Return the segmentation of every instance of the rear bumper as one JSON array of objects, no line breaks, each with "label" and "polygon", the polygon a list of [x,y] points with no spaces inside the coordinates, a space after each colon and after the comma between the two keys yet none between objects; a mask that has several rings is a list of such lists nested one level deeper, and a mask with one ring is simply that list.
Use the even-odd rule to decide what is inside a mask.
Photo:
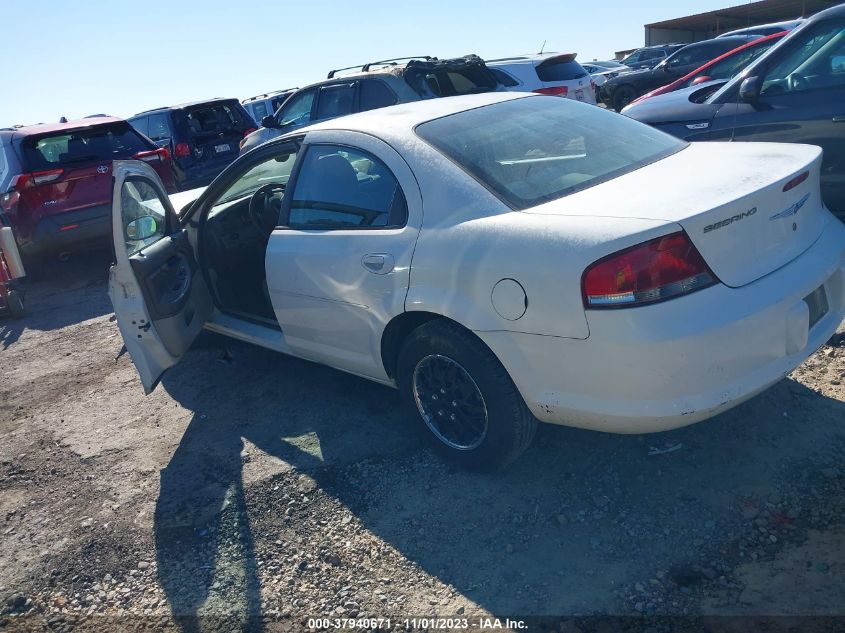
[{"label": "rear bumper", "polygon": [[[209,166],[204,165],[191,167],[186,170],[178,169],[176,183],[179,191],[184,191],[207,186],[233,161],[221,161],[216,162]],[[231,159],[237,158],[237,153]]]},{"label": "rear bumper", "polygon": [[105,204],[51,216],[44,217],[36,224],[31,240],[19,245],[20,254],[28,257],[77,251],[88,247],[108,244],[111,236],[111,209],[109,204]]},{"label": "rear bumper", "polygon": [[[790,373],[832,335],[845,316],[845,226],[832,219],[820,238],[805,253],[780,269],[746,286],[735,288],[719,285],[678,299],[651,306],[625,310],[589,311],[590,337],[580,340],[502,332],[477,332],[506,367],[534,415],[542,421],[619,433],[640,433],[667,430],[700,421],[742,403]],[[830,310],[810,329],[808,308],[803,299],[824,284]]]}]

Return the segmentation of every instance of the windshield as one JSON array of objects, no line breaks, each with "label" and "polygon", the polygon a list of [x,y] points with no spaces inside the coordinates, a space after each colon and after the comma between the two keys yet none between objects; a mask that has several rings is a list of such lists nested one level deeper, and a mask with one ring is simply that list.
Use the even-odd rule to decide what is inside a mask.
[{"label": "windshield", "polygon": [[66,130],[27,139],[24,148],[29,170],[38,170],[49,169],[58,165],[100,160],[105,161],[131,157],[139,152],[154,149],[138,135],[127,122],[117,123],[76,130]]},{"label": "windshield", "polygon": [[686,143],[626,117],[557,97],[529,97],[499,103],[459,113],[424,123],[417,127],[417,134],[459,165],[514,209],[524,209],[564,196],[626,173],[683,149]]}]

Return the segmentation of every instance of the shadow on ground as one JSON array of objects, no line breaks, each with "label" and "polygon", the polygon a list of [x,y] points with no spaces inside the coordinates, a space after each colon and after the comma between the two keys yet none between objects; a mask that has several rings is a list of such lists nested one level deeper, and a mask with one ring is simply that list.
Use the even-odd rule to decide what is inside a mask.
[{"label": "shadow on ground", "polygon": [[0,318],[0,349],[6,349],[17,341],[24,330],[55,330],[111,312],[112,306],[106,292],[108,272],[112,256],[108,250],[95,250],[85,253],[73,254],[61,260],[51,260],[47,262],[38,279],[24,284],[27,313],[22,319]]},{"label": "shadow on ground", "polygon": [[[174,615],[182,617],[185,630],[198,630],[197,614],[225,611],[249,629],[260,630],[260,583],[256,565],[256,540],[273,540],[273,518],[250,516],[252,488],[244,485],[244,451],[250,444],[293,468],[304,471],[358,516],[367,529],[397,549],[404,557],[494,614],[611,614],[625,611],[618,589],[649,578],[660,568],[679,575],[714,563],[724,542],[736,537],[741,526],[736,504],[743,498],[774,499],[778,493],[773,483],[786,465],[839,443],[845,406],[787,379],[753,400],[711,421],[669,433],[645,436],[610,435],[556,427],[542,427],[531,450],[504,474],[484,475],[455,471],[434,458],[418,459],[421,435],[409,426],[396,391],[319,366],[210,335],[164,378],[163,386],[178,403],[195,414],[169,465],[163,471],[155,518],[158,573]],[[380,465],[369,476],[346,466],[367,458]],[[224,603],[214,604],[215,589],[224,584],[231,588]],[[261,515],[280,516],[283,509],[265,504]],[[256,482],[256,490],[273,484]]]}]

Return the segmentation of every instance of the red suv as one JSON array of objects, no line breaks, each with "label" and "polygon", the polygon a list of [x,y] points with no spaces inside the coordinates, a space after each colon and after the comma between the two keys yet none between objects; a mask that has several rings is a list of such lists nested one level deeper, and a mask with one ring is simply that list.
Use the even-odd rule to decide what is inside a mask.
[{"label": "red suv", "polygon": [[30,267],[37,266],[42,256],[62,254],[109,242],[111,228],[110,211],[113,160],[134,158],[146,161],[156,170],[169,192],[175,191],[173,170],[168,150],[157,146],[122,119],[104,116],[93,116],[85,119],[55,124],[43,124],[0,130],[0,211],[14,231],[20,250]]}]

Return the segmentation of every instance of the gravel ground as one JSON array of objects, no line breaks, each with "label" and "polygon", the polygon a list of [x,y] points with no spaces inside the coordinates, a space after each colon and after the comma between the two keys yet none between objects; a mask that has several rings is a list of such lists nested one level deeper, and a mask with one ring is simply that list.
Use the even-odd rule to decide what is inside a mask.
[{"label": "gravel ground", "polygon": [[786,379],[753,400],[706,423],[659,435],[618,436],[544,426],[526,456],[504,473],[483,475],[455,471],[430,454],[419,431],[403,417],[394,391],[336,371],[207,334],[149,397],[144,396],[113,319],[105,285],[107,256],[92,255],[65,263],[51,280],[30,288],[28,318],[0,321],[0,626],[15,630],[308,630],[307,617],[350,618],[391,617],[395,629],[429,629],[404,617],[525,618],[533,630],[573,631],[698,629],[706,621],[736,632],[764,622],[772,630],[843,630],[845,611],[845,344],[835,338]]}]

